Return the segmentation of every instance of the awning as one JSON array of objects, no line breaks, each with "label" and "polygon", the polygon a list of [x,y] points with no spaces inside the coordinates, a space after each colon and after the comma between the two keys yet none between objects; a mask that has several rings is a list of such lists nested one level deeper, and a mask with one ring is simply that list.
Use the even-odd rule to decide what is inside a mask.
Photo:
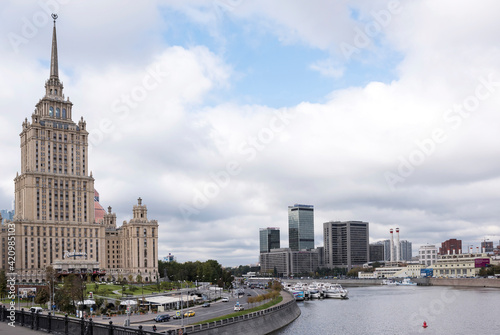
[{"label": "awning", "polygon": [[120,305],[127,305],[125,306],[132,305],[137,305],[137,301],[135,300],[124,300],[122,301],[121,301]]},{"label": "awning", "polygon": [[[85,305],[92,306],[90,305],[95,305],[95,301],[90,299],[88,300],[84,300],[83,304]],[[82,303],[83,302],[79,301],[75,304],[80,305],[82,305]]]}]

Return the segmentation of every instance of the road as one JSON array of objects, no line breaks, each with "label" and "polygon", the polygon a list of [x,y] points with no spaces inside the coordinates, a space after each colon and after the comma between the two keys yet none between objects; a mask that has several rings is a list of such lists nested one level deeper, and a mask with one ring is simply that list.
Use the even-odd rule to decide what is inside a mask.
[{"label": "road", "polygon": [[[211,302],[211,307],[201,307],[201,305],[182,310],[182,313],[191,310],[195,312],[195,316],[177,320],[171,319],[177,310],[172,310],[156,314],[130,315],[131,327],[136,328],[141,324],[145,330],[152,330],[153,325],[156,325],[158,332],[166,330],[179,328],[183,325],[192,324],[217,317],[230,314],[234,312],[234,305],[238,302],[248,309],[247,298],[250,296],[255,296],[267,293],[267,290],[257,289],[245,289],[244,294],[239,297],[234,296],[230,296],[226,294],[222,294],[222,296],[227,296],[230,300],[226,302],[219,301],[215,302]],[[92,321],[103,323],[108,323],[112,321],[114,325],[122,326],[127,318],[127,316],[120,315],[115,317],[107,318],[96,317]],[[154,319],[158,314],[169,314],[171,317],[169,322],[155,322]],[[258,306],[255,303],[252,307]]]}]

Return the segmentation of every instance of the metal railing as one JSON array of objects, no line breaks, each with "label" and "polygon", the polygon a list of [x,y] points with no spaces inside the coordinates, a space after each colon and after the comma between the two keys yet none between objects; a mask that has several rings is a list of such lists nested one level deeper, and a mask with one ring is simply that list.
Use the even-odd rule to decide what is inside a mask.
[{"label": "metal railing", "polygon": [[[64,317],[51,315],[51,313],[45,314],[24,311],[24,309],[18,310],[12,310],[4,306],[0,306],[0,322],[4,322],[13,323],[17,326],[23,326],[36,330],[59,335],[143,335],[158,334],[158,333],[146,330],[140,325],[138,329],[113,325],[113,321],[109,321],[109,324],[95,323],[91,318],[87,320],[83,318],[79,319],[73,318],[69,318],[67,314]],[[296,303],[294,299],[285,303],[262,310],[246,314],[217,321],[204,323],[196,325],[185,326],[181,328],[173,329],[161,332],[170,335],[200,332],[219,327],[249,320],[268,315],[289,307]]]},{"label": "metal railing", "polygon": [[158,334],[157,333],[144,330],[141,325],[137,329],[113,325],[112,320],[107,324],[96,323],[91,319],[86,320],[83,318],[79,319],[73,318],[69,318],[67,314],[63,317],[50,315],[52,313],[44,314],[20,310],[10,309],[4,306],[0,306],[0,322],[6,322],[13,326],[23,326],[34,330],[41,331],[58,335],[142,335]]}]

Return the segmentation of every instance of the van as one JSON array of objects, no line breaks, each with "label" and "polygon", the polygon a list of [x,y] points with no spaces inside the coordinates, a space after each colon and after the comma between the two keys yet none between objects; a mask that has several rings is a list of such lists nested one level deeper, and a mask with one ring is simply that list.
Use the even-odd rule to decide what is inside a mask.
[{"label": "van", "polygon": [[31,307],[30,310],[30,312],[36,313],[40,313],[42,312],[42,308],[40,307]]}]

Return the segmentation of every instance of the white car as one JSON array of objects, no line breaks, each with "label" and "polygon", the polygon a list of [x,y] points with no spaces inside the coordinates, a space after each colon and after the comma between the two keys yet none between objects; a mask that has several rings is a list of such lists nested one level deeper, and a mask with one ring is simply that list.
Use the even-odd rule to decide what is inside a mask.
[{"label": "white car", "polygon": [[229,298],[228,297],[224,297],[220,300],[223,302],[229,302]]}]

